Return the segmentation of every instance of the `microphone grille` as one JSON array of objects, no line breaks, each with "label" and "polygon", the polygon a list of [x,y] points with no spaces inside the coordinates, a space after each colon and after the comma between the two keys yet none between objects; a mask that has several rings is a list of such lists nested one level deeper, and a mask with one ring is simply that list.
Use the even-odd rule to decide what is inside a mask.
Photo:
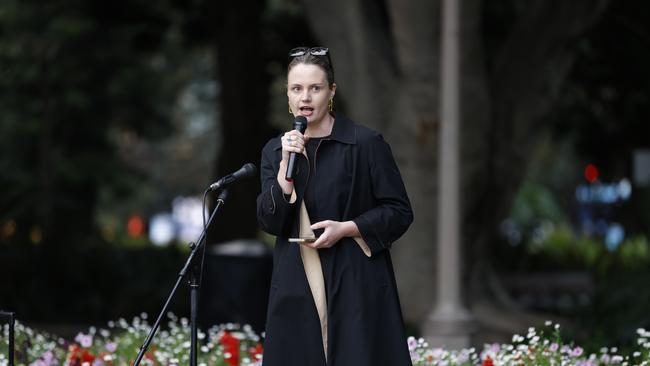
[{"label": "microphone grille", "polygon": [[251,163],[248,163],[243,166],[247,176],[251,176],[255,174],[257,170],[255,165]]},{"label": "microphone grille", "polygon": [[296,117],[294,121],[294,129],[299,131],[303,134],[306,129],[307,123],[307,118],[301,115],[300,115]]}]

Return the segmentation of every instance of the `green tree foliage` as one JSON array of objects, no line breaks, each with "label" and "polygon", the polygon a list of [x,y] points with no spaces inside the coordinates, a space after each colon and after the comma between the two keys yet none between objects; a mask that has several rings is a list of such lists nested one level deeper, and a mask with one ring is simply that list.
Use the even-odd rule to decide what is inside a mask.
[{"label": "green tree foliage", "polygon": [[3,191],[0,199],[2,224],[12,223],[2,240],[43,242],[49,245],[61,245],[88,239],[95,233],[93,214],[99,189],[113,189],[117,198],[124,199],[138,177],[116,154],[115,149],[121,138],[130,135],[157,137],[167,134],[169,100],[172,94],[164,81],[168,70],[161,47],[170,42],[169,31],[174,19],[173,9],[167,2],[87,2],[71,0],[47,2],[7,0],[0,3],[0,169],[0,185]]}]

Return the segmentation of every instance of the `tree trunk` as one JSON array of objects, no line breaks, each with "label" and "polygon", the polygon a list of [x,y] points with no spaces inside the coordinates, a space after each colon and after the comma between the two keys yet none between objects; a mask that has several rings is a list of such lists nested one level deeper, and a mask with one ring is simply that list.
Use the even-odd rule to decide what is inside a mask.
[{"label": "tree trunk", "polygon": [[[250,162],[259,167],[260,152],[271,132],[268,121],[270,77],[267,72],[267,61],[264,56],[262,44],[262,16],[267,1],[261,0],[253,1],[220,1],[211,6],[217,26],[216,33],[216,46],[218,78],[221,84],[220,101],[223,136],[223,144],[218,154],[216,174],[217,178],[230,174]],[[239,181],[229,187],[229,196],[220,214],[216,217],[210,229],[208,239],[210,243],[217,243],[240,238],[249,239],[257,237],[258,228],[256,217],[256,197],[259,191],[259,180],[254,178]]]},{"label": "tree trunk", "polygon": [[[435,169],[437,156],[436,144],[438,81],[438,20],[439,6],[437,1],[410,1],[394,0],[385,5],[380,2],[339,0],[329,1],[306,0],[306,7],[313,30],[323,45],[331,47],[338,88],[337,99],[342,98],[350,108],[348,115],[358,122],[379,130],[390,144],[402,174],[415,213],[415,221],[405,236],[394,246],[393,255],[402,304],[407,321],[419,322],[430,309],[434,296],[434,258],[436,190],[437,182]],[[334,17],[339,21],[333,22],[330,14],[341,14]]]}]

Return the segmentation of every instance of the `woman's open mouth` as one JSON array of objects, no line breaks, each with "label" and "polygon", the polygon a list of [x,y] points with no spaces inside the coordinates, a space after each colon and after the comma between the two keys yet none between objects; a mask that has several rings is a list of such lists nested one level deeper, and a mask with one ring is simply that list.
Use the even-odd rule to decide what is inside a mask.
[{"label": "woman's open mouth", "polygon": [[314,111],[314,108],[305,106],[299,108],[300,112],[300,114],[306,117],[308,117],[312,115]]}]

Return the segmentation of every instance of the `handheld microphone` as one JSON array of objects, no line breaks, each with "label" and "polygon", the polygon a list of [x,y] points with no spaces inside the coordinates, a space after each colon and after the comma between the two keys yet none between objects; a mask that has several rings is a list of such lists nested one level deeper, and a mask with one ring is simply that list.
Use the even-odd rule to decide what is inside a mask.
[{"label": "handheld microphone", "polygon": [[[291,151],[289,158],[285,178],[287,181],[292,182],[295,174],[295,167],[296,153]],[[303,135],[305,131],[307,126],[307,118],[301,115],[295,118],[293,125],[294,130],[298,131]]]},{"label": "handheld microphone", "polygon": [[231,174],[225,176],[220,179],[216,182],[211,184],[208,189],[211,191],[216,190],[232,183],[240,179],[252,176],[256,173],[256,169],[255,165],[251,163],[244,164],[239,170]]}]

